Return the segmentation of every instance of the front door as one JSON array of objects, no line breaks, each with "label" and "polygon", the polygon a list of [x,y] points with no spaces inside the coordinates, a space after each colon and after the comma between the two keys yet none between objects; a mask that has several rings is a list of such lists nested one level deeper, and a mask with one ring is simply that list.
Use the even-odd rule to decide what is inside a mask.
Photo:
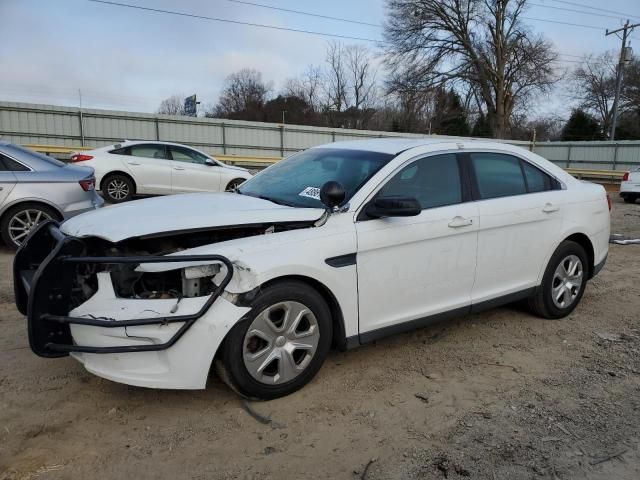
[{"label": "front door", "polygon": [[172,163],[172,193],[178,193],[191,192],[216,191],[220,190],[221,177],[220,173],[221,167],[207,162],[211,160],[203,154],[191,149],[172,145],[169,148],[171,153]]},{"label": "front door", "polygon": [[377,192],[375,196],[390,196],[399,195],[415,197],[423,207],[419,216],[373,219],[358,217],[356,224],[358,246],[357,261],[359,308],[359,328],[362,341],[368,341],[395,331],[407,330],[436,319],[468,310],[475,275],[478,220],[477,204],[468,201],[469,193],[463,191],[459,159],[454,153],[428,156],[414,161],[403,167]]}]

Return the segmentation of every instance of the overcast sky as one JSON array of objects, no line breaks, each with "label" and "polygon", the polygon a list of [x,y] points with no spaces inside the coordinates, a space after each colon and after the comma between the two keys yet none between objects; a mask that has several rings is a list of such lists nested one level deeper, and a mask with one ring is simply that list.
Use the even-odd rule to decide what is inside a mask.
[{"label": "overcast sky", "polygon": [[[78,106],[78,89],[82,90],[83,106],[148,112],[155,111],[162,99],[175,93],[188,95],[195,92],[204,104],[215,103],[225,76],[246,66],[262,71],[265,80],[272,81],[277,92],[284,79],[300,74],[309,63],[322,64],[329,38],[305,34],[238,25],[125,8],[82,0],[0,0],[0,100]],[[548,8],[559,7],[587,11],[587,6],[625,13],[634,21],[640,22],[640,0],[573,0],[574,6],[569,1],[549,0],[532,0],[526,17],[601,27],[601,30],[557,24],[535,20],[525,20],[531,27],[552,41],[565,60],[579,60],[572,56],[620,48],[620,40],[614,36],[604,37],[604,29],[621,26],[624,16],[592,10],[593,15]],[[300,15],[222,0],[116,0],[123,3],[213,17],[374,39],[381,38],[381,28]],[[247,0],[256,3],[379,24],[384,20],[385,0]],[[540,110],[563,114],[558,95],[540,101]],[[633,33],[632,44],[640,53],[640,27]],[[361,42],[375,49],[376,43]],[[574,67],[576,63],[564,63],[564,67]]]}]

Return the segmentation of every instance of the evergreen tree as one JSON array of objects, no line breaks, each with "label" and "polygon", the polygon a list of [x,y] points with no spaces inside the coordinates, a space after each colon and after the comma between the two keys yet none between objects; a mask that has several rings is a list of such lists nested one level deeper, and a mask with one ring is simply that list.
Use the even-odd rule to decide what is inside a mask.
[{"label": "evergreen tree", "polygon": [[583,140],[587,141],[592,140],[603,140],[604,138],[601,126],[595,118],[584,111],[580,109],[576,109],[572,113],[569,119],[562,130],[561,140],[566,141],[579,141]]}]

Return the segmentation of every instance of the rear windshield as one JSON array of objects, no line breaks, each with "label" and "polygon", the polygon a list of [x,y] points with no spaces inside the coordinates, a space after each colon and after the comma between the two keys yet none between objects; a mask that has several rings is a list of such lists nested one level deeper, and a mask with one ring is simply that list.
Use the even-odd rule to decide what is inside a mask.
[{"label": "rear windshield", "polygon": [[43,161],[55,166],[59,167],[63,167],[67,164],[54,158],[40,153],[23,147],[15,144],[10,144],[12,145],[7,146],[7,149],[14,150],[16,155],[18,159],[23,161],[28,164],[30,157],[35,157]]}]

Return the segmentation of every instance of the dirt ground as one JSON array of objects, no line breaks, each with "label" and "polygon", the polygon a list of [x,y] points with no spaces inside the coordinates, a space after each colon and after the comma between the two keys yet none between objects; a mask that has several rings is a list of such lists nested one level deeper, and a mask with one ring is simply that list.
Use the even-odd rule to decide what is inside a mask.
[{"label": "dirt ground", "polygon": [[[345,353],[333,352],[316,378],[298,393],[275,401],[250,404],[249,408],[273,421],[262,423],[248,413],[242,401],[215,378],[205,391],[157,391],[120,385],[91,375],[70,358],[48,360],[37,357],[29,350],[24,319],[13,306],[10,272],[12,255],[4,249],[0,257],[0,479],[138,478],[249,479],[287,478],[406,479],[640,479],[640,245],[612,246],[605,270],[590,283],[581,304],[571,316],[559,321],[541,320],[516,307],[503,308],[398,336]],[[612,233],[640,236],[640,204],[626,205],[614,198]]]}]

